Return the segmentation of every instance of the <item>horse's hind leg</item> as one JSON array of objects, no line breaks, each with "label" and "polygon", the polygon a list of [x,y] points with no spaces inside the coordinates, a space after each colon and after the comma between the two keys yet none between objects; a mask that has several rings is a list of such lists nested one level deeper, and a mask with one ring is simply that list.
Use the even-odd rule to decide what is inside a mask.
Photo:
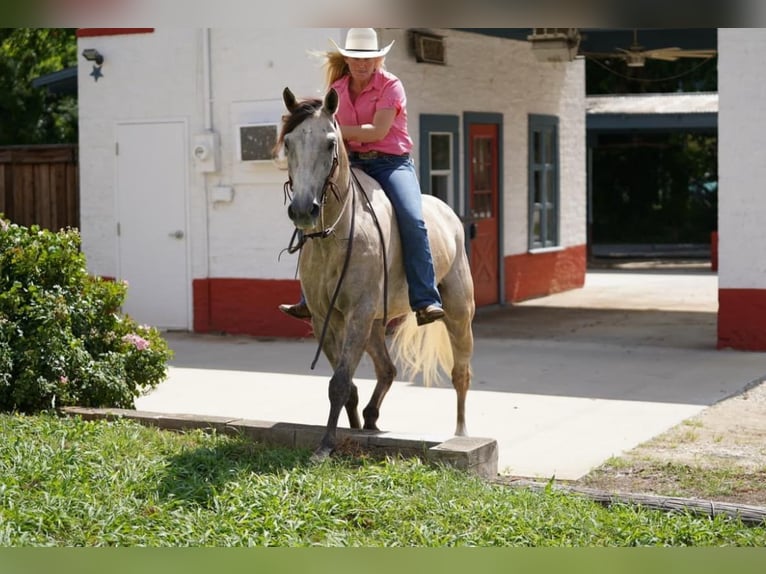
[{"label": "horse's hind leg", "polygon": [[385,339],[385,328],[381,320],[376,320],[373,325],[370,337],[366,350],[373,362],[376,374],[377,383],[369,402],[363,411],[364,423],[364,429],[371,430],[378,430],[376,423],[379,416],[380,406],[396,375],[396,369],[388,352]]},{"label": "horse's hind leg", "polygon": [[345,405],[345,407],[349,421],[350,428],[355,429],[361,429],[361,422],[358,413],[357,408],[359,400],[357,386],[350,380],[349,397]]},{"label": "horse's hind leg", "polygon": [[454,362],[451,375],[452,383],[457,395],[457,419],[455,436],[467,436],[465,417],[465,403],[470,384],[471,375],[470,362],[473,351],[473,336],[470,321],[457,323],[447,322],[452,346]]},{"label": "horse's hind leg", "polygon": [[446,313],[444,321],[449,334],[453,357],[453,366],[451,374],[452,383],[457,395],[457,419],[455,435],[460,436],[467,436],[465,417],[465,399],[470,386],[471,372],[470,365],[473,353],[474,343],[472,328],[472,322],[475,310],[471,280],[466,263],[462,277],[458,271],[453,277],[447,277],[440,287]]}]

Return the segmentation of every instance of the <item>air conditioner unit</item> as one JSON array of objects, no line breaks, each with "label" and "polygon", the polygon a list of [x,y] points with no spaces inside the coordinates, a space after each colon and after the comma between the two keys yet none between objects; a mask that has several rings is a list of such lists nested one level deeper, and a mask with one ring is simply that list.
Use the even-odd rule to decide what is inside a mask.
[{"label": "air conditioner unit", "polygon": [[581,37],[578,28],[533,28],[533,33],[526,38],[531,44],[533,53],[539,61],[550,62],[564,62],[573,61],[578,52]]},{"label": "air conditioner unit", "polygon": [[445,51],[443,37],[433,34],[416,31],[412,31],[411,33],[415,57],[417,62],[440,64],[446,64]]},{"label": "air conditioner unit", "polygon": [[240,162],[272,162],[274,158],[274,153],[273,149],[277,142],[279,125],[272,123],[266,123],[262,124],[245,124],[237,126],[237,157]]}]

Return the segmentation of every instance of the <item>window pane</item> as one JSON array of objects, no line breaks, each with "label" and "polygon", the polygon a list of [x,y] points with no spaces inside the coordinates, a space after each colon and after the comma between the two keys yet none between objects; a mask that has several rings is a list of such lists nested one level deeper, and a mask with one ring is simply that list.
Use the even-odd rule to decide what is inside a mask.
[{"label": "window pane", "polygon": [[451,134],[431,134],[431,170],[451,170]]},{"label": "window pane", "polygon": [[552,116],[542,116],[530,115],[528,151],[530,157],[529,164],[529,239],[531,249],[554,246],[558,244],[559,207],[558,154],[558,119]]},{"label": "window pane", "polygon": [[554,149],[554,144],[553,131],[549,129],[544,130],[545,148],[545,153],[544,162],[548,164],[552,164],[555,160]]},{"label": "window pane", "polygon": [[539,207],[535,206],[532,213],[532,236],[533,242],[537,243],[541,243],[542,239],[541,220],[541,212]]},{"label": "window pane", "polygon": [[536,205],[543,201],[542,194],[542,174],[540,170],[535,170],[533,174],[533,201]]},{"label": "window pane", "polygon": [[554,174],[551,169],[546,172],[546,182],[545,189],[546,191],[544,200],[552,204],[556,200],[555,191],[555,179]]},{"label": "window pane", "polygon": [[556,238],[556,211],[552,205],[546,210],[545,221],[546,219],[545,234],[545,245],[554,245]]},{"label": "window pane", "polygon": [[492,150],[492,141],[488,138],[474,138],[474,146],[473,185],[475,190],[487,190],[491,188],[492,158],[491,152]]},{"label": "window pane", "polygon": [[542,148],[541,143],[541,131],[535,130],[532,135],[533,139],[532,145],[533,147],[533,157],[532,159],[533,163],[538,164],[542,162],[541,151]]},{"label": "window pane", "polygon": [[433,195],[446,202],[448,202],[448,197],[449,191],[448,186],[449,180],[447,175],[431,175],[431,191]]},{"label": "window pane", "polygon": [[486,194],[485,205],[485,209],[486,215],[488,218],[496,216],[495,215],[493,207],[492,198],[493,196],[490,194]]},{"label": "window pane", "polygon": [[489,218],[493,216],[492,198],[491,194],[479,193],[475,193],[472,198],[473,203],[471,217],[478,219]]}]

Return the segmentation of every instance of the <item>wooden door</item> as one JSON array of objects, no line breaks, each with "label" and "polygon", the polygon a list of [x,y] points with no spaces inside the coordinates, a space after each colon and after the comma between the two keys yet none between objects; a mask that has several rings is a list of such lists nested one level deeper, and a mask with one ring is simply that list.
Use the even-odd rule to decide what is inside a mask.
[{"label": "wooden door", "polygon": [[499,239],[498,187],[499,183],[498,128],[497,124],[470,124],[469,129],[469,216],[475,227],[475,236],[470,245],[470,260],[475,289],[475,298],[477,306],[487,305],[499,303]]}]

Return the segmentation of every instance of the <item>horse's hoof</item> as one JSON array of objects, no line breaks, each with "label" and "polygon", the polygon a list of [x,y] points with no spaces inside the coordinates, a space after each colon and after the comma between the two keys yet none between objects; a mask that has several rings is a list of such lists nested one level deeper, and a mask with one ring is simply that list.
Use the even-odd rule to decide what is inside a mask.
[{"label": "horse's hoof", "polygon": [[311,463],[320,463],[329,458],[332,453],[333,449],[325,447],[320,447],[311,455],[310,460]]}]

